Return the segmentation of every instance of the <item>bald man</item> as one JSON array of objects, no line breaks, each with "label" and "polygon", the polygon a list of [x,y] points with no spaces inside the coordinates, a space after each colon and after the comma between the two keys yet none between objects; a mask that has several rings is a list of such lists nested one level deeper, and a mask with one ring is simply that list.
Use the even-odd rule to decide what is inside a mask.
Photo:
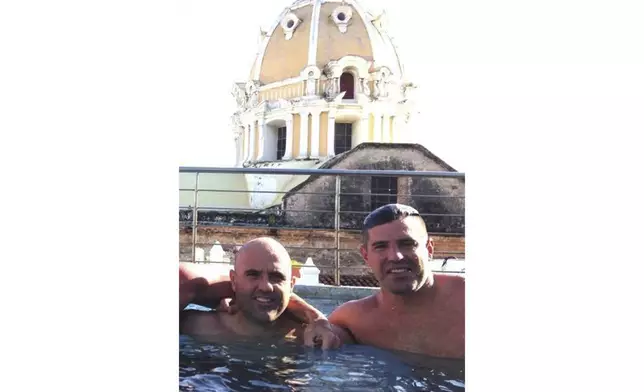
[{"label": "bald man", "polygon": [[[264,237],[252,240],[243,245],[236,256],[234,268],[229,275],[229,283],[223,276],[211,276],[207,277],[180,266],[180,278],[182,282],[180,289],[180,333],[192,335],[212,341],[224,342],[240,339],[275,340],[288,340],[310,345],[321,344],[324,349],[338,347],[341,343],[323,314],[303,301],[291,292],[296,280],[292,277],[290,256],[284,247],[273,238]],[[183,309],[189,302],[216,308],[221,299],[234,297],[238,311],[233,313],[217,311],[207,312]]]},{"label": "bald man", "polygon": [[399,204],[390,204],[377,209],[368,215],[363,224],[363,243],[360,249],[363,257],[379,281],[380,289],[376,294],[359,300],[347,302],[336,309],[329,317],[334,327],[338,326],[344,329],[335,331],[344,341],[375,346],[380,348],[417,353],[435,357],[463,359],[465,351],[464,293],[465,283],[463,277],[432,274],[428,263],[433,253],[433,243],[429,236],[424,222],[418,211],[411,207]]}]

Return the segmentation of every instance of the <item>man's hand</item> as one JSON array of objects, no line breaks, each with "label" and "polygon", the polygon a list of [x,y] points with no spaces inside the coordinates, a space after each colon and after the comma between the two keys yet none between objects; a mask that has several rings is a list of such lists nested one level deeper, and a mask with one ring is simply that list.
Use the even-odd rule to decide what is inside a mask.
[{"label": "man's hand", "polygon": [[342,340],[335,334],[329,321],[325,318],[320,318],[308,324],[304,332],[304,345],[311,347],[321,346],[323,350],[332,349],[338,349],[342,344]]},{"label": "man's hand", "polygon": [[233,298],[226,298],[221,300],[219,304],[216,308],[216,310],[222,312],[226,312],[232,315],[236,314],[237,313],[239,309]]}]

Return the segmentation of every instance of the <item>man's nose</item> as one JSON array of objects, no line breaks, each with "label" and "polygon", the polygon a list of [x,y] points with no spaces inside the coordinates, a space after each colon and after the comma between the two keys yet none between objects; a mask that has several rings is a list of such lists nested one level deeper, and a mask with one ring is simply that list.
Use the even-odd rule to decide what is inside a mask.
[{"label": "man's nose", "polygon": [[404,256],[400,250],[400,249],[396,244],[392,244],[389,248],[387,257],[388,256],[389,260],[396,261],[398,261],[404,259]]},{"label": "man's nose", "polygon": [[266,292],[272,292],[273,290],[273,286],[270,282],[268,278],[269,277],[263,277],[259,280],[257,289]]}]

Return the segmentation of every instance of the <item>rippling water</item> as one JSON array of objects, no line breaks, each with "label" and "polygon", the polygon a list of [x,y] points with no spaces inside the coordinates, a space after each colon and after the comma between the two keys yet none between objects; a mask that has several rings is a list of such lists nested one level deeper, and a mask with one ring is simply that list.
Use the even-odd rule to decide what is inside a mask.
[{"label": "rippling water", "polygon": [[239,343],[222,345],[199,342],[183,334],[180,338],[180,391],[366,391],[464,391],[464,361],[451,361],[431,359],[422,356],[402,355],[366,346],[348,345],[338,350],[324,352],[289,343],[274,345],[262,343]]}]

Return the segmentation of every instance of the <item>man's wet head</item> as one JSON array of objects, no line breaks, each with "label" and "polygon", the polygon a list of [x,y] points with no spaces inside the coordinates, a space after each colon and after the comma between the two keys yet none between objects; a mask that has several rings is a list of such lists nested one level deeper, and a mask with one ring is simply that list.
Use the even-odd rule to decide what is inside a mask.
[{"label": "man's wet head", "polygon": [[382,289],[397,295],[405,295],[416,291],[426,284],[431,277],[428,262],[431,258],[433,253],[433,243],[428,235],[425,223],[417,210],[409,206],[398,204],[389,204],[376,209],[367,216],[363,224],[363,243],[361,247],[361,254],[379,281]]},{"label": "man's wet head", "polygon": [[243,245],[236,255],[234,269],[229,273],[235,295],[235,300],[240,310],[246,318],[257,323],[269,323],[275,321],[284,311],[287,307],[295,280],[291,276],[290,256],[284,247],[273,238],[263,237],[249,241]]}]

